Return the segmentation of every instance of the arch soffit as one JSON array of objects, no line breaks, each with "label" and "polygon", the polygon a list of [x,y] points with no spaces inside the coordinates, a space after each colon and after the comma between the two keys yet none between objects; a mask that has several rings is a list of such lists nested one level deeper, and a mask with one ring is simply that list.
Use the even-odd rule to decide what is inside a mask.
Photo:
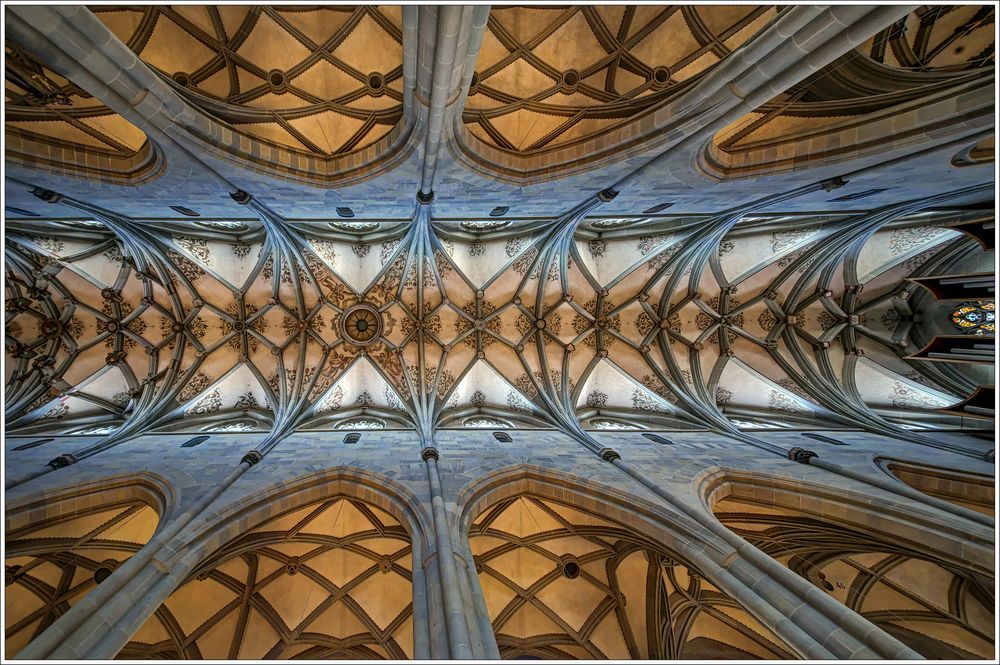
[{"label": "arch soffit", "polygon": [[[833,520],[886,539],[906,542],[916,548],[933,550],[937,555],[954,563],[961,564],[993,576],[993,549],[969,542],[968,526],[938,520],[922,510],[909,510],[899,503],[887,504],[878,499],[849,490],[812,481],[784,478],[765,473],[716,467],[702,473],[692,481],[693,490],[708,518],[719,521],[712,508],[715,503],[727,497],[764,499],[776,507],[824,520]],[[984,542],[991,542],[992,531]]]},{"label": "arch soffit", "polygon": [[152,138],[148,138],[138,150],[130,156],[107,155],[80,147],[70,149],[53,142],[38,140],[23,134],[15,137],[17,142],[8,148],[6,159],[9,165],[16,165],[28,170],[48,172],[52,175],[119,186],[136,187],[148,184],[162,176],[167,171],[168,161],[162,149]]},{"label": "arch soffit", "polygon": [[521,186],[563,179],[580,174],[592,176],[602,168],[612,168],[626,160],[634,159],[644,154],[651,158],[670,139],[660,126],[651,123],[656,108],[594,138],[581,146],[560,146],[540,155],[531,154],[519,155],[500,151],[472,134],[459,116],[454,119],[448,147],[452,157],[467,168],[488,178],[517,184]]},{"label": "arch soffit", "polygon": [[959,167],[964,167],[986,165],[992,166],[995,161],[995,133],[992,132],[978,141],[965,147],[953,156],[951,162],[952,166]]},{"label": "arch soffit", "polygon": [[[7,75],[7,114],[4,119],[6,146],[5,159],[8,163],[61,176],[124,186],[138,186],[154,180],[165,172],[166,162],[163,152],[150,136],[121,115],[83,92],[74,82],[60,75],[9,37],[8,54],[17,73]],[[24,77],[24,71],[34,71],[31,77]]]},{"label": "arch soffit", "polygon": [[[894,457],[881,456],[873,459],[872,464],[894,481],[907,485],[929,496],[935,496],[930,491],[933,483],[940,480],[946,483],[960,483],[969,486],[975,492],[981,491],[982,495],[978,497],[966,497],[971,501],[976,502],[976,500],[992,502],[992,497],[989,493],[995,488],[995,476],[908,460]],[[916,484],[912,484],[899,475],[904,474],[924,477],[931,485],[921,487]]]},{"label": "arch soffit", "polygon": [[[986,96],[974,100],[975,89],[982,88],[982,82],[974,80],[913,100],[838,122],[814,128],[808,128],[727,150],[719,147],[719,139],[730,127],[721,129],[704,142],[697,152],[696,171],[703,177],[714,181],[737,180],[825,167],[864,159],[904,145],[911,153],[915,146],[939,146],[943,132],[952,132],[959,143],[974,142],[992,132],[992,110]],[[976,104],[964,113],[950,115],[933,112],[936,107],[944,108],[958,96],[963,94]],[[921,122],[917,119],[924,115],[931,118],[946,117],[945,121]],[[900,125],[899,117],[913,117],[913,124]]]},{"label": "arch soffit", "polygon": [[326,157],[314,155],[275,144],[258,137],[250,137],[197,109],[193,111],[201,116],[197,131],[192,127],[184,128],[190,140],[199,143],[203,152],[240,167],[268,176],[321,188],[344,187],[371,179],[402,164],[416,151],[422,140],[417,122],[407,114],[389,133],[357,152]]},{"label": "arch soffit", "polygon": [[169,521],[179,503],[179,494],[167,479],[157,474],[146,471],[112,476],[73,485],[47,489],[10,500],[6,503],[4,517],[4,529],[7,533],[30,524],[35,524],[51,518],[69,515],[96,506],[137,500],[147,504],[158,514],[157,532]]},{"label": "arch soffit", "polygon": [[895,457],[885,456],[879,456],[872,459],[874,466],[890,477],[898,480],[890,468],[894,464],[912,471],[931,472],[967,479],[971,482],[984,481],[992,483],[995,477],[990,475],[953,468]]},{"label": "arch soffit", "polygon": [[717,562],[728,559],[735,554],[735,549],[711,536],[707,531],[700,533],[693,531],[665,510],[664,504],[658,504],[640,496],[570,474],[528,464],[520,464],[500,469],[466,485],[457,494],[461,537],[467,539],[473,521],[491,506],[503,500],[526,494],[564,504],[581,511],[588,512],[640,534],[663,547],[668,548],[687,558],[695,565],[707,554]]},{"label": "arch soffit", "polygon": [[172,547],[176,552],[185,549],[196,549],[203,555],[198,558],[203,561],[234,539],[260,525],[306,506],[337,497],[345,497],[365,502],[385,511],[400,521],[410,537],[414,560],[422,561],[423,553],[432,549],[433,533],[430,517],[418,498],[411,490],[386,476],[354,467],[336,467],[289,480],[277,482],[253,494],[255,500],[248,502],[243,497],[236,499],[187,528],[182,540]]}]

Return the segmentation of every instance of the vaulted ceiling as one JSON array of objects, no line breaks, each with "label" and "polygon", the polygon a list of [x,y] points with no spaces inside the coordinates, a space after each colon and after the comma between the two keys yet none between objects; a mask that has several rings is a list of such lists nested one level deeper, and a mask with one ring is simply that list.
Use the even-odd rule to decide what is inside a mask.
[{"label": "vaulted ceiling", "polygon": [[150,505],[138,500],[108,504],[96,504],[69,514],[31,522],[6,532],[5,587],[5,613],[8,618],[5,627],[5,652],[12,656],[43,631],[111,574],[113,570],[144,546],[157,528],[158,514]]},{"label": "vaulted ceiling", "polygon": [[502,502],[483,513],[470,528],[470,545],[501,655],[504,659],[782,659],[792,657],[790,649],[770,630],[748,614],[736,601],[707,581],[697,569],[674,552],[598,516],[565,505],[523,495]]},{"label": "vaulted ceiling", "polygon": [[803,422],[847,425],[860,419],[889,429],[960,400],[967,385],[928,378],[905,356],[913,317],[906,304],[905,279],[950,248],[967,243],[958,232],[931,226],[941,214],[905,215],[878,231],[864,225],[864,216],[752,217],[737,225],[696,218],[650,224],[628,219],[587,219],[574,234],[555,223],[432,223],[423,215],[408,226],[367,223],[295,226],[261,211],[260,222],[182,222],[155,228],[110,216],[75,222],[18,223],[7,230],[7,427],[29,431],[55,429],[122,437],[150,429],[270,431],[276,437],[300,428],[414,428],[428,436],[438,427],[540,427],[606,429],[654,427],[781,427]]},{"label": "vaulted ceiling", "polygon": [[117,173],[132,173],[143,170],[149,160],[151,150],[144,133],[132,124],[73,83],[48,68],[11,40],[5,42],[6,67],[5,90],[5,119],[6,160],[50,163],[64,161],[67,153],[93,175],[102,174],[111,178]]},{"label": "vaulted ceiling", "polygon": [[583,140],[641,114],[689,88],[699,77],[767,23],[776,10],[767,7],[621,6],[497,7],[491,13],[463,118],[473,135],[495,146],[516,152],[529,153]]},{"label": "vaulted ceiling", "polygon": [[995,600],[992,580],[978,572],[940,559],[918,544],[892,541],[837,523],[836,518],[823,518],[806,512],[777,508],[771,503],[739,498],[727,498],[714,504],[715,515],[729,528],[812,583],[827,590],[831,595],[928,659],[971,659],[987,657],[993,651]]},{"label": "vaulted ceiling", "polygon": [[[400,6],[98,6],[91,8],[98,20],[169,89],[216,128],[197,130],[217,136],[220,127],[234,133],[226,142],[241,159],[267,163],[323,186],[357,165],[405,147],[415,112],[413,93],[426,94],[412,54],[404,58],[404,16]],[[626,148],[651,129],[650,116],[692,90],[735,50],[746,45],[782,15],[781,7],[747,6],[498,6],[491,9],[463,96],[455,131],[464,150],[477,154],[487,150],[553,164],[565,159],[566,150],[599,142]],[[789,168],[770,154],[809,136],[811,157],[839,155],[840,142],[817,151],[816,139],[875,119],[872,114],[954,85],[991,82],[994,59],[993,6],[925,6],[918,9],[717,132],[706,160],[725,178]],[[117,182],[140,183],[166,168],[141,129],[87,93],[92,80],[70,81],[47,66],[30,45],[7,38],[7,104],[8,158]]]},{"label": "vaulted ceiling", "polygon": [[[451,63],[467,49],[467,66],[442,71],[430,35],[458,14],[408,14],[402,7],[96,6],[78,19],[107,39],[93,60],[116,58],[136,65],[98,82],[97,70],[76,67],[65,51],[7,39],[7,163],[19,169],[9,188],[5,338],[8,429],[21,432],[69,431],[120,441],[150,429],[266,431],[271,441],[303,428],[412,428],[429,438],[438,427],[557,427],[582,437],[606,428],[720,428],[738,434],[742,430],[820,423],[897,433],[951,422],[935,409],[963,400],[985,378],[905,358],[928,325],[909,304],[908,277],[946,271],[975,254],[970,241],[946,226],[975,214],[961,206],[993,197],[990,183],[950,168],[951,193],[910,200],[866,173],[841,194],[844,178],[754,183],[757,176],[805,170],[816,155],[835,163],[855,144],[847,136],[881,137],[908,104],[945,103],[966,90],[992,85],[991,8],[918,8],[760,104],[704,123],[713,131],[678,163],[628,180],[654,162],[631,164],[624,153],[636,141],[672,133],[643,125],[739,58],[732,56],[789,16],[791,9],[770,7],[496,7],[483,14],[478,43],[466,7]],[[624,210],[601,212],[619,193],[608,184],[588,183],[588,198],[552,199],[460,168],[461,142],[471,136],[486,148],[546,171],[545,152],[582,151],[600,138],[629,166]],[[992,138],[970,120],[945,147],[957,166],[993,160]],[[345,201],[345,189],[328,189],[347,170],[366,164],[381,172]],[[701,198],[689,209],[671,209],[655,188],[677,185],[673,191]],[[398,215],[358,215],[352,207],[392,200]],[[153,92],[127,108],[118,102],[136,80]],[[739,200],[721,185],[738,179],[754,197]],[[400,146],[399,163],[377,162],[379,150]]]},{"label": "vaulted ceiling", "polygon": [[411,575],[412,556],[407,531],[397,520],[375,506],[341,497],[285,513],[249,530],[199,566],[198,571],[157,609],[119,654],[120,658],[157,659],[405,659],[413,657],[413,633]]},{"label": "vaulted ceiling", "polygon": [[994,7],[987,5],[964,6],[925,6],[919,8],[905,18],[874,36],[860,50],[879,62],[895,67],[913,70],[946,70],[956,71],[980,67],[995,62],[994,24],[995,20]]},{"label": "vaulted ceiling", "polygon": [[386,134],[402,118],[402,23],[400,6],[370,7],[213,6],[181,5],[136,7],[98,6],[93,10],[112,32],[158,73],[171,81],[186,99],[250,137],[319,156],[348,153],[364,147]]}]

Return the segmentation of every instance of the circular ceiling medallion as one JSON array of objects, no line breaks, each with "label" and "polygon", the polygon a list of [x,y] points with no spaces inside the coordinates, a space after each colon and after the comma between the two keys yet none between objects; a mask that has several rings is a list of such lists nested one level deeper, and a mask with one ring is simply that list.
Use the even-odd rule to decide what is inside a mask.
[{"label": "circular ceiling medallion", "polygon": [[369,91],[375,96],[379,96],[384,93],[385,87],[385,78],[381,73],[375,72],[371,72],[367,77],[366,83]]},{"label": "circular ceiling medallion", "polygon": [[57,319],[51,318],[43,321],[40,325],[40,329],[43,335],[47,338],[56,338],[60,336],[62,332],[63,326],[61,322]]},{"label": "circular ceiling medallion", "polygon": [[104,581],[109,577],[110,577],[113,571],[109,566],[99,566],[94,572],[93,578],[96,584],[100,584]]},{"label": "circular ceiling medallion", "polygon": [[383,322],[381,314],[373,305],[366,303],[360,303],[347,309],[341,317],[340,322],[341,334],[345,340],[356,346],[366,346],[377,341],[382,331]]},{"label": "circular ceiling medallion", "polygon": [[267,74],[267,81],[273,92],[284,93],[287,82],[287,76],[282,70],[276,69],[272,69]]},{"label": "circular ceiling medallion", "polygon": [[655,67],[652,73],[650,78],[655,87],[662,87],[669,83],[671,76],[671,72],[669,68],[665,66]]},{"label": "circular ceiling medallion", "polygon": [[560,562],[563,575],[569,579],[573,579],[579,576],[581,570],[577,559],[571,555],[563,555]]},{"label": "circular ceiling medallion", "polygon": [[571,91],[575,90],[580,82],[580,75],[575,69],[569,69],[562,74],[561,81],[562,85],[567,89]]}]

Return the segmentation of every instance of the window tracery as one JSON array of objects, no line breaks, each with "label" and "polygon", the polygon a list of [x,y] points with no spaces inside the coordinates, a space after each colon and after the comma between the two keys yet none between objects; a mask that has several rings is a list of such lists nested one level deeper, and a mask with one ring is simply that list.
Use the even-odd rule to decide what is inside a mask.
[{"label": "window tracery", "polygon": [[952,313],[950,317],[952,323],[961,334],[981,336],[995,334],[995,302],[978,300],[962,303]]}]

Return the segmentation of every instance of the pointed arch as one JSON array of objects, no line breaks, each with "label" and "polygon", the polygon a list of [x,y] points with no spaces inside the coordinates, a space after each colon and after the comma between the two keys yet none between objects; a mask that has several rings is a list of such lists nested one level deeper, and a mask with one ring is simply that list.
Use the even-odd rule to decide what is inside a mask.
[{"label": "pointed arch", "polygon": [[467,537],[502,657],[511,658],[793,658],[796,653],[754,617],[752,613],[706,578],[684,553],[689,546],[698,546],[655,517],[655,508],[637,497],[565,474],[526,465],[502,469],[459,492],[462,531]]},{"label": "pointed arch", "polygon": [[5,652],[12,657],[91,591],[148,542],[173,506],[173,497],[166,482],[152,474],[131,474],[16,498],[7,504],[5,514]]},{"label": "pointed arch", "polygon": [[178,545],[208,553],[138,631],[119,657],[198,658],[421,658],[425,647],[414,640],[426,631],[427,607],[413,608],[414,597],[423,603],[423,553],[428,550],[429,517],[411,492],[388,477],[351,467],[339,467],[269,486],[249,500],[239,497],[185,531]]},{"label": "pointed arch", "polygon": [[703,497],[715,516],[725,526],[808,581],[927,658],[967,659],[986,658],[993,649],[993,608],[992,537],[978,534],[979,546],[971,544],[969,533],[958,535],[944,525],[920,515],[905,505],[892,507],[880,506],[877,515],[864,499],[838,489],[827,489],[755,474],[717,473],[702,483]]}]

